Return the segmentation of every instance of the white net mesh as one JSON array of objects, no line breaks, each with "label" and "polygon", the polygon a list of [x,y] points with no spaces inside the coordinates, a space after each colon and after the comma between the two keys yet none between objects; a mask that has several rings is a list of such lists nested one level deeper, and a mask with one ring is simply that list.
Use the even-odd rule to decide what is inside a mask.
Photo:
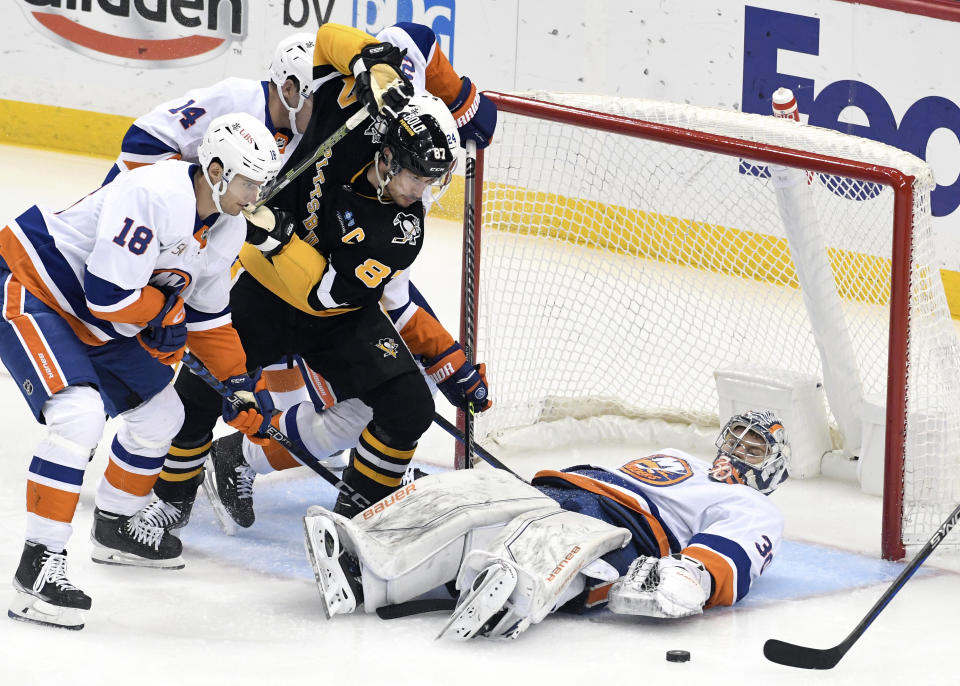
[{"label": "white net mesh", "polygon": [[[512,429],[563,418],[605,415],[664,418],[704,425],[718,425],[718,401],[713,375],[715,369],[743,364],[825,376],[767,167],[731,156],[586,128],[575,121],[561,123],[503,112],[498,123],[497,141],[484,152],[477,359],[487,363],[495,407],[476,418],[477,440],[496,439]],[[897,168],[914,178],[913,241],[903,539],[908,544],[925,541],[960,497],[960,353],[933,253],[929,199],[934,182],[929,167],[916,157],[886,145],[770,117],[647,101],[537,93],[538,99],[849,160]],[[811,174],[809,186],[855,359],[865,396],[885,403],[894,197],[891,188],[838,175]]]}]

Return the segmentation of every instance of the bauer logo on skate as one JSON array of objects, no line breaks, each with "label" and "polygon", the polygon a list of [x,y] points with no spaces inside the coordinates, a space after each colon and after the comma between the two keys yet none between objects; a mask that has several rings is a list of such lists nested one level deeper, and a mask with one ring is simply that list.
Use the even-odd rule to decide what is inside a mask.
[{"label": "bauer logo on skate", "polygon": [[75,51],[97,59],[137,67],[171,67],[197,63],[210,59],[221,53],[232,41],[244,39],[249,0],[192,0],[189,4],[181,0],[154,0],[150,3],[134,0],[15,0],[41,33]]},{"label": "bauer logo on skate", "polygon": [[411,483],[405,487],[394,492],[382,500],[363,511],[362,515],[364,519],[372,518],[416,491],[417,488],[416,483]]},{"label": "bauer logo on skate", "polygon": [[693,474],[693,470],[688,462],[680,458],[668,455],[656,454],[635,460],[621,467],[621,470],[638,480],[653,486],[671,486],[690,478]]}]

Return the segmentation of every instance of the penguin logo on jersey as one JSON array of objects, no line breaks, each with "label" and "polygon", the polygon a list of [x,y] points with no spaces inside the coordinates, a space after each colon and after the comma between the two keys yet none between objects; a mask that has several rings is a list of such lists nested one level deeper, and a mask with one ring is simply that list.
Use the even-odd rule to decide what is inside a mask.
[{"label": "penguin logo on jersey", "polygon": [[398,344],[391,338],[381,338],[374,346],[383,351],[383,357],[391,357],[396,358],[398,354],[399,348]]},{"label": "penguin logo on jersey", "polygon": [[619,468],[634,478],[648,485],[660,487],[675,485],[693,476],[693,469],[686,460],[665,454],[656,454],[635,460]]},{"label": "penguin logo on jersey", "polygon": [[418,239],[422,233],[419,218],[415,215],[404,213],[398,213],[392,224],[400,229],[401,235],[392,239],[392,243],[397,244],[404,244],[416,246]]}]

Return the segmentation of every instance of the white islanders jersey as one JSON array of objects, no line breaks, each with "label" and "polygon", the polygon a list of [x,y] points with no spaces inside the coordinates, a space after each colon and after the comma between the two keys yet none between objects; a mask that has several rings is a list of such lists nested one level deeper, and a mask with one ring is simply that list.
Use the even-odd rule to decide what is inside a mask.
[{"label": "white islanders jersey", "polygon": [[210,122],[222,115],[234,113],[247,113],[263,122],[275,139],[284,163],[302,139],[301,135],[291,133],[288,121],[274,123],[267,109],[269,82],[230,77],[211,86],[191,90],[182,96],[159,105],[148,113],[138,118],[124,136],[120,154],[107,180],[112,179],[117,173],[171,158],[197,163],[199,145]]},{"label": "white islanders jersey", "polygon": [[98,345],[115,338],[136,336],[141,326],[99,318],[97,313],[115,313],[138,302],[144,285],[178,291],[185,300],[189,330],[206,330],[229,323],[230,268],[246,237],[246,220],[241,216],[218,214],[199,220],[192,176],[197,167],[181,160],[168,160],[121,175],[60,213],[33,206],[8,225],[10,233],[3,242],[3,258],[26,288],[69,321],[77,335],[87,344]]}]

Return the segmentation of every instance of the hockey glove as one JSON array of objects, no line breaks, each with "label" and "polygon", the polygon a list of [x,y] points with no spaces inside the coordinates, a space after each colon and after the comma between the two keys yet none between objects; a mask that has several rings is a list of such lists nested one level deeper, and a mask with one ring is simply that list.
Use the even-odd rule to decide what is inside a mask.
[{"label": "hockey glove", "polygon": [[389,43],[380,43],[365,46],[350,62],[350,68],[355,78],[354,93],[373,118],[382,115],[389,120],[396,120],[400,112],[414,93],[413,84],[402,73],[400,67],[406,52]]},{"label": "hockey glove", "polygon": [[477,149],[485,148],[490,142],[496,128],[498,112],[496,106],[492,101],[477,90],[468,77],[461,77],[462,86],[459,94],[449,107],[458,127],[461,141],[464,145],[467,139],[475,140]]},{"label": "hockey glove", "polygon": [[224,379],[224,384],[238,397],[245,402],[238,409],[225,398],[222,404],[222,417],[226,423],[245,434],[254,442],[261,445],[269,444],[269,440],[264,433],[268,427],[274,412],[274,406],[270,393],[266,389],[265,383],[261,376],[261,368],[250,374],[241,374]]},{"label": "hockey glove", "polygon": [[294,235],[295,221],[292,213],[280,209],[263,206],[256,208],[250,205],[243,209],[243,214],[247,221],[247,229],[246,242],[256,247],[269,259],[281,252]]},{"label": "hockey glove", "polygon": [[182,359],[187,338],[187,330],[185,320],[184,300],[176,291],[168,295],[163,307],[137,336],[138,341],[148,352],[162,363],[169,365],[175,365]]},{"label": "hockey glove", "polygon": [[472,365],[467,362],[462,346],[455,342],[448,350],[426,363],[426,372],[451,404],[465,411],[470,411],[471,404],[474,411],[483,411],[491,407],[485,375],[485,364]]},{"label": "hockey glove", "polygon": [[663,558],[642,556],[633,561],[625,576],[616,582],[610,589],[608,596],[610,610],[619,614],[638,615],[665,618],[678,618],[702,613],[702,609],[712,592],[712,577],[701,562],[687,555],[677,554]]}]

